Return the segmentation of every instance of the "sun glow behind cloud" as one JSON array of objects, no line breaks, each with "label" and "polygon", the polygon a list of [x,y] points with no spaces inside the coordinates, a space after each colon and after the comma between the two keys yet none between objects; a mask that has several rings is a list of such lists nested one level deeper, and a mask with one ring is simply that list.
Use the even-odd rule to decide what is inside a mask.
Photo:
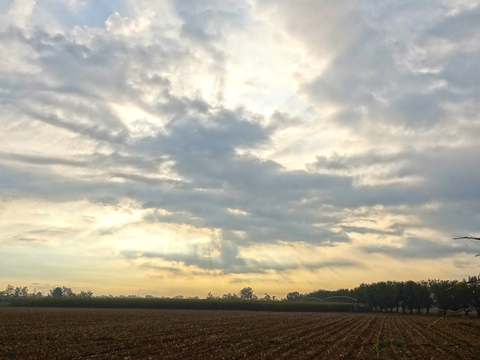
[{"label": "sun glow behind cloud", "polygon": [[479,122],[480,5],[476,2],[428,2],[286,1],[72,1],[50,0],[41,2],[16,0],[0,7],[0,53],[0,84],[0,257],[0,286],[15,282],[46,291],[56,284],[92,290],[96,293],[206,296],[209,291],[219,294],[251,285],[256,292],[282,296],[288,291],[357,286],[359,282],[465,276],[473,274],[478,245],[450,241],[453,237],[478,233],[480,208],[478,144]]}]

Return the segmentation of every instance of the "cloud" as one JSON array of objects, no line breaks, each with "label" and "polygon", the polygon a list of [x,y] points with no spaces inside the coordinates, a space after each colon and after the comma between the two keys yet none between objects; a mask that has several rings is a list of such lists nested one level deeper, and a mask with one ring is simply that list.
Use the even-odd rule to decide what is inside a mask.
[{"label": "cloud", "polygon": [[[310,170],[322,173],[342,173],[355,177],[360,184],[356,191],[349,192],[350,201],[360,201],[356,205],[376,201],[380,204],[387,205],[414,204],[418,205],[431,201],[448,202],[465,201],[469,200],[478,201],[479,197],[475,184],[480,175],[477,170],[479,164],[474,154],[479,150],[477,144],[466,145],[459,147],[444,147],[433,144],[429,147],[421,150],[407,149],[389,154],[372,151],[354,154],[350,156],[334,154],[328,157],[317,157],[316,161],[307,165]],[[342,197],[337,197],[338,204],[347,200]]]},{"label": "cloud", "polygon": [[14,237],[7,240],[15,242],[36,243],[48,243],[48,241],[44,239],[35,238],[27,237]]},{"label": "cloud", "polygon": [[98,198],[94,198],[90,200],[91,202],[105,206],[117,206],[119,202],[118,199],[115,198],[110,196],[103,196],[105,197]]},{"label": "cloud", "polygon": [[398,247],[396,246],[385,245],[373,246],[371,245],[362,247],[364,251],[370,254],[375,253],[385,254],[391,257],[403,259],[438,259],[452,257],[453,255],[462,253],[473,254],[477,253],[480,249],[479,245],[472,244],[472,246],[465,246],[465,244],[447,244],[419,238],[408,237],[403,245]]},{"label": "cloud", "polygon": [[[213,248],[199,247],[193,247],[190,252],[144,252],[136,250],[121,250],[121,255],[130,260],[153,259],[160,259],[164,261],[179,263],[186,267],[194,266],[202,270],[211,271],[219,271],[223,274],[264,274],[270,271],[280,272],[301,269],[315,270],[325,268],[336,268],[355,267],[360,266],[358,262],[347,259],[337,258],[332,258],[328,260],[292,260],[287,263],[283,261],[278,261],[273,258],[260,260],[254,258],[242,257],[236,244],[231,241],[222,241],[217,249]],[[157,266],[153,267],[149,261],[140,265],[161,270],[169,270],[163,266]]]},{"label": "cloud", "polygon": [[141,267],[144,268],[148,269],[152,269],[160,271],[166,271],[175,274],[182,274],[184,273],[183,270],[178,268],[166,266],[158,266],[154,264],[147,262],[146,263],[142,263]]},{"label": "cloud", "polygon": [[396,236],[400,236],[404,234],[404,229],[400,228],[392,230],[381,230],[363,227],[352,226],[348,226],[342,225],[341,227],[346,233],[351,232],[361,234],[376,234],[381,235]]},{"label": "cloud", "polygon": [[457,42],[467,39],[471,39],[475,35],[479,36],[478,22],[480,19],[480,6],[474,6],[476,7],[464,9],[463,11],[459,11],[452,15],[444,17],[444,19],[427,30],[426,33],[430,37],[446,39]]},{"label": "cloud", "polygon": [[242,278],[236,277],[229,281],[229,283],[234,284],[240,284],[238,283],[246,284],[250,284],[254,283],[258,281],[265,282],[269,282],[278,283],[282,281],[275,279],[251,278]]},{"label": "cloud", "polygon": [[329,118],[350,129],[377,123],[399,126],[421,131],[439,124],[452,124],[459,120],[457,114],[449,105],[471,98],[468,91],[477,88],[476,78],[478,59],[478,46],[474,45],[479,33],[478,28],[464,24],[475,23],[479,7],[459,10],[452,16],[452,8],[437,1],[428,1],[418,4],[407,2],[399,4],[389,1],[380,4],[373,2],[337,2],[333,5],[322,2],[301,1],[294,4],[280,3],[256,2],[259,8],[277,15],[276,22],[302,41],[306,49],[315,53],[315,60],[324,65],[301,84],[300,92],[321,111],[325,107],[335,107],[335,113]]},{"label": "cloud", "polygon": [[47,244],[51,246],[56,243],[59,239],[71,237],[78,231],[78,229],[51,225],[47,224],[31,224],[27,222],[20,224],[8,224],[8,234],[1,234],[4,239],[3,243],[7,245],[12,244],[20,245],[35,244]]},{"label": "cloud", "polygon": [[152,259],[161,259],[167,261],[179,262],[187,266],[195,266],[204,270],[220,270],[225,273],[235,273],[264,272],[264,270],[257,267],[255,262],[249,265],[245,259],[238,257],[239,254],[238,249],[233,243],[223,242],[221,246],[218,250],[219,254],[212,254],[211,249],[194,247],[190,253],[170,253],[148,252],[139,252],[135,250],[125,250],[121,251],[122,255],[129,259],[139,259],[143,258]]},{"label": "cloud", "polygon": [[32,13],[36,4],[36,0],[14,0],[11,4],[6,18],[10,19],[10,24],[20,28],[24,28],[28,19]]}]

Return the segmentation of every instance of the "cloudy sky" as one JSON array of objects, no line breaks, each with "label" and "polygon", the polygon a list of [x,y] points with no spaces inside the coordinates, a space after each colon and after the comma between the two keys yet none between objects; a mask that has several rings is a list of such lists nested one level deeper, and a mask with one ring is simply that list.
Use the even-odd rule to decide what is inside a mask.
[{"label": "cloudy sky", "polygon": [[237,291],[246,286],[281,297],[289,291],[307,292],[320,288],[354,287],[362,282],[436,278],[460,278],[480,272],[480,243],[454,240],[457,236],[480,236],[480,0],[339,0],[335,1],[301,0],[2,0],[0,8],[0,289],[9,283],[45,291],[60,284],[98,294],[206,295]]}]

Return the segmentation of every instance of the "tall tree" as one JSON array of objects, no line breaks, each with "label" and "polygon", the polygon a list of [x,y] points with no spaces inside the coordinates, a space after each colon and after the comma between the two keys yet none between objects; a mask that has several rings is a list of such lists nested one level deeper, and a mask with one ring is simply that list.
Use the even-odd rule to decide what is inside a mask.
[{"label": "tall tree", "polygon": [[405,293],[404,293],[406,305],[408,308],[411,315],[412,312],[416,305],[415,290],[416,284],[414,281],[410,280],[406,282],[405,283]]},{"label": "tall tree", "polygon": [[245,300],[257,300],[258,298],[254,293],[252,288],[250,287],[246,287],[242,289],[239,294],[240,299]]},{"label": "tall tree", "polygon": [[296,301],[301,299],[301,296],[299,292],[297,291],[293,291],[295,292],[289,292],[286,296],[286,300],[289,301]]},{"label": "tall tree", "polygon": [[50,296],[55,297],[61,297],[63,296],[63,292],[61,287],[57,287],[50,290]]},{"label": "tall tree", "polygon": [[407,305],[405,293],[405,283],[403,282],[395,282],[395,285],[397,297],[397,314],[399,311],[399,307],[403,308],[402,309],[402,313],[405,313],[406,307]]},{"label": "tall tree", "polygon": [[420,286],[419,292],[421,304],[426,309],[426,313],[429,314],[429,312],[434,302],[432,295],[429,288],[429,285],[427,281],[422,280],[419,284]]},{"label": "tall tree", "polygon": [[458,281],[440,280],[433,279],[435,280],[429,280],[429,285],[434,298],[435,302],[439,308],[443,310],[444,315],[446,315],[447,310],[454,310],[460,307],[456,303],[455,294]]},{"label": "tall tree", "polygon": [[65,297],[75,297],[76,295],[72,290],[72,289],[65,286],[63,286],[62,289],[62,296]]}]

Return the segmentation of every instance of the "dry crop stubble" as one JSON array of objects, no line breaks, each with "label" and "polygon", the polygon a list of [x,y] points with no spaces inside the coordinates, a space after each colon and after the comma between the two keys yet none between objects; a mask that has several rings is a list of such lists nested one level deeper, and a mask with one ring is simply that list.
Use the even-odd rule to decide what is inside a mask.
[{"label": "dry crop stubble", "polygon": [[429,327],[436,318],[384,313],[290,313],[226,311],[103,309],[13,308],[1,308],[0,313],[0,355],[1,359],[212,359],[399,359],[480,359],[480,320],[463,318],[446,318]]}]

